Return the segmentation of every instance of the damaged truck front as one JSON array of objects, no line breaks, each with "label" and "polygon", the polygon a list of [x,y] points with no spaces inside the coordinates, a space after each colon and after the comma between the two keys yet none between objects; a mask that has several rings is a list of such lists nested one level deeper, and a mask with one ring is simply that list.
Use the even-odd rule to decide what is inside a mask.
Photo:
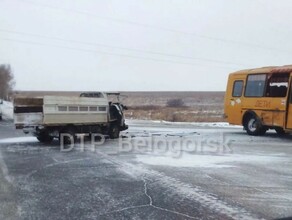
[{"label": "damaged truck front", "polygon": [[115,103],[109,102],[107,93],[95,92],[93,93],[82,93],[79,97],[69,96],[54,96],[32,97],[15,97],[14,102],[14,122],[17,129],[22,129],[26,133],[32,133],[41,143],[48,143],[52,142],[54,138],[61,140],[61,134],[68,134],[63,136],[65,145],[72,142],[72,138],[76,141],[76,134],[86,134],[91,135],[96,133],[108,136],[112,139],[118,138],[121,131],[125,130],[129,127],[125,123],[124,110],[127,108],[118,102]]}]

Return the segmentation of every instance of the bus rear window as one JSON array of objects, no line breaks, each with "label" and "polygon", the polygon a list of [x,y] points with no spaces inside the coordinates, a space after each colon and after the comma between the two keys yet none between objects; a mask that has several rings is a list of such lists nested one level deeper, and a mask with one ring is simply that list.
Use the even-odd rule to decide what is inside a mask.
[{"label": "bus rear window", "polygon": [[253,75],[248,75],[246,87],[245,92],[245,96],[248,97],[263,97],[264,95],[265,86],[266,82],[266,74],[255,74]]}]

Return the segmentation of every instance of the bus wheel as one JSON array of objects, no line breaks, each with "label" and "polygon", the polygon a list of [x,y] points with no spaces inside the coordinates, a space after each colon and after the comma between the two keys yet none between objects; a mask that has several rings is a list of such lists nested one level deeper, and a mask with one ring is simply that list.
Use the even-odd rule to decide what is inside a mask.
[{"label": "bus wheel", "polygon": [[281,136],[286,134],[285,130],[284,129],[279,127],[280,128],[275,128],[275,130],[279,136],[280,134]]},{"label": "bus wheel", "polygon": [[249,135],[255,136],[264,135],[266,132],[267,131],[265,127],[263,127],[263,126],[259,119],[255,116],[251,116],[246,120],[244,125],[245,129]]}]

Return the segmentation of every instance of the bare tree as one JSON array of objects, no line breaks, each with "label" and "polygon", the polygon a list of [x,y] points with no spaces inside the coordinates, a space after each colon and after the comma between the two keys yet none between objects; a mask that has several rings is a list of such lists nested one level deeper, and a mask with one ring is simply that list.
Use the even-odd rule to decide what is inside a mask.
[{"label": "bare tree", "polygon": [[9,95],[12,91],[15,84],[14,80],[14,76],[11,70],[11,69],[10,65],[7,65],[3,64],[1,65],[0,66],[0,98],[3,99],[7,100],[9,99]]}]

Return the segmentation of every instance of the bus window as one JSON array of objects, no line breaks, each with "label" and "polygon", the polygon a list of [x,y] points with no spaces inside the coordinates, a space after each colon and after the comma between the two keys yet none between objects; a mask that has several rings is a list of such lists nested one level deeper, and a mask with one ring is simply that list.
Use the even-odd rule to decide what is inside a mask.
[{"label": "bus window", "polygon": [[266,93],[266,96],[269,97],[286,97],[287,92],[288,88],[288,83],[290,74],[289,73],[285,73],[283,74],[276,74],[272,75],[268,82]]},{"label": "bus window", "polygon": [[251,74],[253,75],[248,75],[246,87],[245,92],[245,96],[248,97],[262,97],[264,96],[264,92],[266,80],[266,74]]},{"label": "bus window", "polygon": [[238,80],[234,82],[233,91],[232,96],[235,97],[241,97],[242,95],[243,86],[243,82],[241,79],[240,81]]}]

